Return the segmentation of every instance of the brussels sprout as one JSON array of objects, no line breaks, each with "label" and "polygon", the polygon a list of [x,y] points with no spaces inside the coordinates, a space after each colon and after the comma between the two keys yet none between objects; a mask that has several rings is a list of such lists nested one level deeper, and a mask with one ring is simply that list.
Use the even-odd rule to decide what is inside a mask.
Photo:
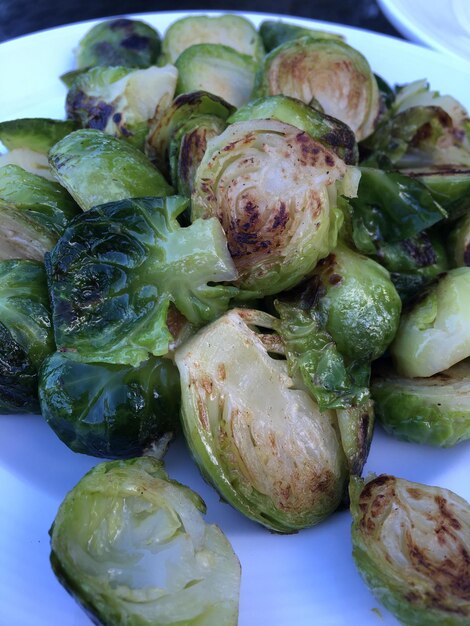
[{"label": "brussels sprout", "polygon": [[172,102],[176,86],[177,69],[170,65],[160,68],[155,66],[144,69],[133,70],[125,67],[96,67],[80,75],[74,82],[67,95],[66,108],[68,118],[75,120],[84,128],[94,128],[129,141],[138,147],[143,147],[148,128],[148,122],[153,116],[157,106],[166,107]]},{"label": "brussels sprout", "polygon": [[318,141],[334,152],[348,164],[358,164],[358,149],[354,134],[348,126],[336,119],[326,115],[297,99],[281,95],[258,98],[250,102],[237,110],[228,120],[229,123],[259,119],[275,119],[294,126],[307,133],[314,139]]},{"label": "brussels sprout", "polygon": [[81,40],[77,52],[77,63],[79,68],[86,68],[94,66],[123,66],[144,68],[156,64],[161,50],[161,41],[158,32],[146,23],[136,20],[120,18],[101,22],[92,27]]},{"label": "brussels sprout", "polygon": [[340,352],[349,359],[360,361],[371,361],[382,355],[395,336],[399,324],[401,309],[401,301],[390,279],[388,271],[376,262],[349,249],[340,244],[329,256],[319,262],[313,273],[313,282],[316,289],[316,308],[325,318],[325,328],[333,338]]},{"label": "brussels sprout", "polygon": [[427,377],[447,369],[470,356],[470,326],[468,322],[468,312],[470,308],[470,268],[463,267],[450,270],[440,276],[438,281],[430,287],[427,294],[402,316],[399,329],[390,349],[399,374],[409,377]]},{"label": "brussels sprout", "polygon": [[376,260],[389,270],[391,278],[402,300],[406,301],[422,293],[423,289],[427,286],[443,272],[448,269],[449,265],[445,248],[442,243],[440,233],[432,231],[428,233],[424,231],[415,236],[396,243],[390,243],[384,242],[377,245]]},{"label": "brussels sprout", "polygon": [[341,438],[341,444],[347,460],[350,474],[360,476],[368,457],[374,429],[375,417],[373,401],[369,398],[357,406],[335,410],[338,422],[338,426]]},{"label": "brussels sprout", "polygon": [[387,432],[408,441],[445,447],[452,446],[470,437],[470,361],[466,360],[443,372],[427,378],[408,378],[399,376],[390,368],[381,368],[374,376],[371,388],[377,416]]},{"label": "brussels sprout", "polygon": [[218,96],[202,91],[197,91],[177,96],[169,108],[157,107],[151,126],[147,141],[146,151],[152,160],[155,160],[161,171],[165,172],[169,171],[170,146],[173,139],[183,125],[193,122],[197,124],[198,119],[202,116],[213,116],[225,121],[234,110],[234,107]]},{"label": "brussels sprout", "polygon": [[265,48],[266,52],[269,52],[280,45],[292,40],[297,39],[304,36],[308,36],[316,38],[323,38],[340,40],[344,39],[341,35],[332,33],[325,31],[307,28],[284,22],[280,20],[265,20],[260,25],[259,32]]},{"label": "brussels sprout", "polygon": [[308,105],[314,97],[319,102],[325,113],[338,119],[350,126],[359,141],[373,132],[379,112],[380,99],[376,80],[366,59],[356,50],[343,42],[332,39],[316,39],[309,37],[301,37],[277,47],[265,57],[264,66],[258,77],[258,85],[259,95],[271,95],[282,94],[300,99]]},{"label": "brussels sprout", "polygon": [[461,218],[454,226],[450,234],[448,243],[449,253],[451,255],[454,265],[458,267],[463,266],[470,266],[470,212],[469,214]]},{"label": "brussels sprout", "polygon": [[178,80],[175,93],[179,94],[201,90],[217,95],[236,107],[243,105],[249,100],[253,90],[257,66],[251,57],[240,53],[226,45],[218,44],[197,44],[185,49],[175,62],[175,66],[178,70]]},{"label": "brussels sprout", "polygon": [[264,54],[264,48],[260,37],[251,22],[241,16],[228,14],[215,17],[193,15],[176,21],[166,31],[162,46],[162,61],[169,63],[174,63],[185,49],[196,44],[221,44],[231,47],[240,53],[254,58],[256,62],[261,61]]},{"label": "brussels sprout", "polygon": [[375,168],[361,167],[361,177],[357,197],[349,201],[353,208],[352,221],[352,238],[357,249],[366,254],[375,254],[378,246],[385,242],[392,243],[413,237],[443,219],[447,214],[422,183],[398,172],[386,172]]},{"label": "brussels sprout", "polygon": [[182,391],[182,423],[187,442],[202,473],[216,488],[224,499],[250,518],[277,532],[292,532],[317,523],[332,513],[340,503],[347,474],[345,460],[336,432],[335,413],[330,411],[322,412],[306,392],[289,376],[286,361],[269,356],[276,338],[267,334],[265,346],[262,337],[253,327],[258,326],[272,327],[276,320],[265,313],[244,309],[233,309],[206,327],[175,351],[175,361],[180,372]]},{"label": "brussels sprout", "polygon": [[30,173],[17,165],[8,165],[0,168],[0,259],[17,258],[27,258],[42,261],[45,252],[53,247],[70,219],[81,211],[63,187],[40,176]]},{"label": "brussels sprout", "polygon": [[342,215],[336,207],[336,197],[339,192],[350,197],[356,193],[359,172],[354,166],[347,166],[334,153],[299,129],[275,120],[255,120],[231,124],[220,136],[209,141],[204,158],[197,171],[192,200],[192,218],[217,216],[227,236],[229,249],[239,273],[239,278],[236,284],[242,288],[246,297],[255,297],[277,293],[293,286],[312,271],[319,259],[327,255],[335,245]]},{"label": "brussels sprout", "polygon": [[162,197],[170,195],[173,191],[161,174],[137,148],[116,138],[94,129],[82,129],[72,133],[54,145],[49,154],[51,168],[58,180],[70,193],[84,211],[100,204],[132,197],[157,196]]},{"label": "brussels sprout", "polygon": [[412,626],[467,626],[470,619],[470,607],[468,590],[470,539],[470,505],[456,494],[446,489],[424,485],[382,474],[366,484],[358,478],[353,479],[350,486],[351,511],[353,518],[352,532],[353,556],[358,570],[377,599],[403,623]]},{"label": "brussels sprout", "polygon": [[158,624],[170,626],[237,626],[240,565],[229,542],[218,527],[204,523],[205,504],[195,492],[168,477],[161,463],[149,456],[130,460],[102,463],[95,467],[68,493],[60,507],[51,530],[51,565],[60,582],[84,608],[96,624],[104,626],[154,626]]},{"label": "brussels sprout", "polygon": [[45,357],[54,351],[54,344],[45,271],[42,263],[29,260],[8,260],[0,262],[0,412],[4,413],[39,412],[37,392],[38,378],[38,371]]},{"label": "brussels sprout", "polygon": [[75,452],[106,458],[124,458],[139,455],[151,446],[168,440],[178,427],[179,401],[180,390],[178,372],[170,359],[152,358],[135,368],[127,365],[91,364],[74,361],[70,354],[57,352],[44,361],[40,374],[39,395],[42,415],[62,441]]},{"label": "brussels sprout", "polygon": [[236,273],[222,229],[216,219],[200,220],[183,229],[176,220],[189,204],[186,199],[175,196],[167,198],[145,198],[109,203],[95,208],[79,216],[67,229],[55,248],[46,257],[57,346],[59,350],[73,351],[76,358],[85,362],[122,363],[136,366],[151,354],[157,356],[167,354],[172,338],[166,323],[169,304],[173,302],[188,320],[197,325],[212,320],[226,310],[237,289],[212,283],[234,280]]},{"label": "brussels sprout", "polygon": [[14,120],[5,121],[0,123],[0,140],[9,151],[5,154],[0,155],[0,167],[10,164],[15,164],[30,172],[51,180],[55,180],[49,169],[47,155],[50,148],[58,141],[77,128],[77,124],[72,121],[62,121],[44,118],[23,118]]}]

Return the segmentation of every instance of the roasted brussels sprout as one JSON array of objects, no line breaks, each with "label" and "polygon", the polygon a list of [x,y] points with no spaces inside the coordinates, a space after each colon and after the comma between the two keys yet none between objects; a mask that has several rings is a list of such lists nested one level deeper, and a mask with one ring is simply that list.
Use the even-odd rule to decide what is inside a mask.
[{"label": "roasted brussels sprout", "polygon": [[51,530],[51,565],[60,582],[83,607],[96,623],[105,626],[206,625],[237,626],[240,577],[240,565],[229,542],[218,527],[204,523],[205,504],[197,494],[174,480],[170,480],[161,463],[150,457],[98,464],[68,493],[60,507]]},{"label": "roasted brussels sprout", "polygon": [[144,69],[133,69],[122,67],[95,67],[77,77],[67,95],[66,105],[67,117],[78,122],[82,128],[94,128],[129,141],[138,147],[143,147],[148,130],[148,122],[154,115],[157,106],[166,107],[172,102],[176,86],[177,69],[170,65],[160,68],[155,66]]},{"label": "roasted brussels sprout", "polygon": [[317,39],[309,37],[301,37],[277,47],[265,57],[264,66],[258,77],[257,84],[258,95],[271,95],[282,94],[299,99],[308,104],[314,99],[319,102],[325,113],[339,119],[350,127],[358,140],[362,140],[373,132],[379,112],[380,98],[376,80],[366,59],[356,50],[343,42],[332,39]]},{"label": "roasted brussels sprout", "polygon": [[299,129],[275,120],[254,120],[232,124],[219,136],[209,141],[204,158],[197,171],[192,200],[192,218],[217,216],[227,236],[229,249],[239,273],[237,284],[248,298],[277,293],[293,286],[312,271],[319,259],[327,255],[335,246],[342,215],[336,207],[337,194],[352,196],[357,192],[358,169],[347,165],[334,153]]},{"label": "roasted brussels sprout", "polygon": [[320,30],[306,28],[278,20],[264,20],[259,27],[259,32],[265,48],[266,52],[269,52],[280,45],[292,40],[297,39],[304,36],[308,36],[316,38],[325,38],[341,40],[344,38],[341,35]]},{"label": "roasted brussels sprout", "polygon": [[425,378],[407,378],[396,374],[393,369],[382,366],[373,378],[371,388],[377,417],[387,431],[401,439],[414,442],[444,447],[452,446],[470,437],[470,361],[466,360],[438,374]]},{"label": "roasted brussels sprout", "polygon": [[75,361],[72,354],[57,352],[43,362],[39,384],[39,395],[42,415],[62,441],[75,452],[106,458],[127,458],[141,454],[145,449],[167,443],[178,427],[179,401],[180,392],[178,372],[170,359],[152,358],[135,368],[127,365],[115,365],[96,363],[89,364]]},{"label": "roasted brussels sprout", "polygon": [[427,294],[402,316],[398,332],[390,348],[398,373],[410,377],[428,377],[447,369],[470,356],[470,326],[468,322],[468,313],[470,309],[470,268],[462,267],[453,269],[442,275],[429,289]]},{"label": "roasted brussels sprout", "polygon": [[208,116],[215,117],[224,122],[235,109],[227,102],[219,97],[204,91],[197,91],[177,96],[169,108],[158,107],[152,121],[147,141],[146,151],[150,158],[155,161],[162,172],[170,172],[170,147],[174,139],[179,134],[181,127],[192,122],[196,125],[201,116]]},{"label": "roasted brussels sprout", "polygon": [[0,168],[0,259],[17,258],[27,258],[42,261],[45,252],[53,247],[65,228],[69,220],[81,211],[63,187],[57,183],[31,173],[16,165],[8,165]]},{"label": "roasted brussels sprout", "polygon": [[375,417],[374,404],[370,396],[361,403],[347,408],[337,409],[336,413],[341,440],[341,444],[348,463],[349,474],[354,475],[361,476],[363,469],[368,457],[373,435],[375,422]]},{"label": "roasted brussels sprout", "polygon": [[147,24],[141,21],[124,18],[119,18],[102,22],[92,27],[81,40],[77,52],[77,64],[79,68],[86,68],[96,66],[123,66],[144,68],[156,64],[161,50],[161,41],[158,32]]},{"label": "roasted brussels sprout", "polygon": [[9,260],[0,262],[0,413],[39,413],[38,392],[38,371],[45,357],[54,351],[54,344],[45,271],[42,263],[29,260]]},{"label": "roasted brussels sprout", "polygon": [[455,493],[439,487],[432,487],[387,475],[381,475],[365,483],[358,478],[353,478],[350,487],[351,511],[353,516],[352,535],[354,560],[359,571],[376,598],[403,623],[412,626],[467,626],[470,620],[468,581],[470,576],[470,505]]},{"label": "roasted brussels sprout", "polygon": [[470,266],[470,212],[469,214],[461,218],[453,227],[449,237],[448,247],[450,255],[454,265],[458,267],[463,266]]},{"label": "roasted brussels sprout", "polygon": [[358,161],[358,149],[354,134],[348,126],[337,119],[324,114],[299,100],[281,95],[264,97],[251,101],[237,110],[228,120],[229,123],[259,119],[275,119],[294,126],[307,133],[314,139],[318,141],[337,154],[347,164],[355,165]]},{"label": "roasted brussels sprout", "polygon": [[46,259],[53,310],[54,326],[58,350],[73,351],[76,358],[82,361],[137,365],[148,358],[149,353],[157,356],[166,354],[173,339],[166,322],[170,301],[191,322],[197,325],[210,321],[225,311],[237,289],[213,283],[235,280],[236,273],[222,228],[216,219],[198,220],[186,228],[181,228],[176,218],[187,208],[188,200],[178,196],[164,198],[144,198],[110,203],[94,208],[75,219]]},{"label": "roasted brussels sprout", "polygon": [[347,474],[345,458],[336,432],[336,417],[333,411],[321,412],[309,395],[289,376],[286,361],[269,356],[276,344],[276,336],[256,333],[255,327],[272,328],[276,320],[267,314],[247,309],[232,309],[179,347],[175,353],[175,361],[180,372],[182,393],[182,422],[187,442],[202,473],[217,489],[223,498],[250,518],[277,532],[292,532],[317,523],[332,513],[340,503]]},{"label": "roasted brussels sprout", "polygon": [[83,210],[108,202],[134,197],[154,196],[163,197],[171,194],[173,190],[161,174],[137,148],[116,138],[94,129],[83,129],[71,133],[52,147],[49,154],[51,168],[58,180],[72,195]]},{"label": "roasted brussels sprout", "polygon": [[228,46],[220,44],[197,44],[185,49],[175,62],[178,73],[178,80],[175,93],[179,94],[202,90],[217,95],[236,107],[243,105],[250,99],[253,90],[257,66],[251,57],[240,53]]},{"label": "roasted brussels sprout", "polygon": [[0,123],[0,140],[9,151],[5,154],[0,155],[0,167],[10,164],[15,164],[34,174],[40,175],[51,180],[55,180],[49,169],[47,155],[49,150],[54,144],[77,128],[77,124],[72,121],[63,121],[44,118],[22,118],[14,120],[5,121]]},{"label": "roasted brussels sprout", "polygon": [[162,46],[162,61],[168,63],[174,63],[185,49],[196,44],[221,44],[231,47],[240,53],[254,58],[258,63],[264,55],[264,48],[260,37],[251,22],[241,16],[228,14],[215,17],[193,15],[176,21],[166,31]]}]

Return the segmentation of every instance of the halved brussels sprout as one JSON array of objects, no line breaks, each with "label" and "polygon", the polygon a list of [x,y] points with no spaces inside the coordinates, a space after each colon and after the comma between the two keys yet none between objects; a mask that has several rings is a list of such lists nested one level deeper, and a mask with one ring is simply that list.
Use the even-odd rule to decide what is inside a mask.
[{"label": "halved brussels sprout", "polygon": [[51,168],[59,182],[67,189],[84,211],[101,204],[133,197],[155,196],[162,197],[170,195],[173,191],[162,175],[150,162],[141,151],[129,144],[96,129],[81,129],[70,134],[53,146],[49,154]]},{"label": "halved brussels sprout", "polygon": [[390,368],[381,367],[373,378],[371,388],[377,417],[387,431],[401,439],[418,443],[448,447],[470,438],[470,361],[466,360],[438,374],[425,378],[408,378],[398,375]]},{"label": "halved brussels sprout", "polygon": [[254,330],[255,326],[272,328],[276,320],[267,314],[246,309],[232,309],[179,347],[175,353],[175,361],[180,372],[182,391],[182,422],[187,442],[202,473],[216,488],[224,499],[250,518],[277,532],[292,532],[317,523],[332,513],[340,503],[347,475],[345,459],[336,431],[336,417],[333,411],[321,412],[305,390],[289,376],[286,361],[269,355],[276,343],[276,335],[262,335]]},{"label": "halved brussels sprout", "polygon": [[39,413],[38,392],[38,372],[44,359],[55,350],[54,343],[45,271],[42,263],[25,259],[17,260],[0,261],[0,413]]},{"label": "halved brussels sprout", "polygon": [[227,309],[230,299],[238,292],[235,288],[216,283],[235,280],[236,271],[228,251],[225,235],[217,219],[198,220],[185,229],[180,226],[177,219],[188,206],[188,200],[178,196],[164,198],[150,198],[130,199],[98,206],[79,216],[67,229],[55,248],[46,257],[57,346],[59,350],[73,351],[76,358],[82,361],[137,365],[148,358],[149,354],[157,356],[166,354],[173,339],[166,322],[170,301],[193,324],[200,325],[217,317]]},{"label": "halved brussels sprout", "polygon": [[71,218],[80,213],[80,209],[62,186],[57,183],[31,173],[16,165],[8,165],[0,168],[0,259],[15,258],[27,258],[42,261],[45,252],[53,247]]},{"label": "halved brussels sprout", "polygon": [[92,27],[81,40],[77,52],[77,63],[79,68],[86,68],[96,66],[109,66],[146,67],[156,64],[160,53],[161,41],[158,32],[149,25],[141,21],[124,18],[119,18],[101,22]]},{"label": "halved brussels sprout", "polygon": [[358,169],[352,166],[348,166],[334,153],[299,129],[275,120],[255,120],[231,124],[220,136],[209,141],[204,158],[197,171],[192,200],[192,218],[217,216],[227,236],[229,249],[239,273],[238,285],[247,297],[277,293],[293,286],[312,271],[319,259],[327,255],[335,245],[342,215],[336,207],[336,194],[355,195],[358,181]]},{"label": "halved brussels sprout", "polygon": [[358,570],[377,599],[403,623],[412,626],[467,626],[470,621],[470,599],[468,583],[470,575],[470,505],[456,494],[446,489],[424,485],[382,474],[366,483],[358,478],[353,478],[350,487],[351,511],[353,518],[352,532],[353,556]]},{"label": "halved brussels sprout", "polygon": [[453,227],[450,233],[448,243],[449,253],[455,266],[470,266],[470,212],[469,214],[461,218]]},{"label": "halved brussels sprout", "polygon": [[334,152],[348,164],[358,164],[358,148],[354,134],[348,126],[337,119],[326,115],[297,99],[282,95],[264,97],[251,101],[239,109],[229,117],[228,123],[232,123],[257,119],[275,119],[293,126],[308,133],[312,138],[318,141]]},{"label": "halved brussels sprout", "polygon": [[256,30],[249,20],[237,15],[226,14],[214,17],[193,15],[176,21],[167,30],[164,37],[162,47],[162,61],[173,64],[185,49],[196,44],[221,44],[231,47],[240,53],[254,58],[257,62],[261,61],[264,54],[263,44]]},{"label": "halved brussels sprout", "polygon": [[341,440],[341,444],[347,460],[349,472],[352,475],[361,476],[363,469],[368,457],[374,429],[375,419],[374,402],[369,398],[358,405],[347,408],[337,409],[336,413]]},{"label": "halved brussels sprout", "polygon": [[42,415],[61,440],[75,452],[106,458],[127,458],[141,454],[144,450],[167,443],[171,437],[178,429],[179,402],[180,390],[178,372],[170,359],[152,358],[135,368],[127,365],[115,365],[99,363],[84,363],[73,360],[73,354],[57,352],[43,362],[39,384],[39,395]]},{"label": "halved brussels sprout", "polygon": [[72,121],[63,121],[44,118],[22,118],[18,119],[0,122],[0,140],[8,150],[7,154],[0,155],[0,167],[10,164],[14,164],[20,166],[29,172],[39,175],[50,180],[55,180],[50,171],[47,155],[50,148],[57,142],[68,134],[77,129],[77,124]]},{"label": "halved brussels sprout", "polygon": [[169,65],[161,68],[153,66],[145,69],[134,69],[123,67],[95,67],[77,77],[67,95],[66,104],[67,117],[78,122],[82,128],[94,128],[129,141],[138,147],[143,147],[148,128],[148,121],[154,116],[157,105],[164,108],[170,105],[176,88],[177,69]]},{"label": "halved brussels sprout", "polygon": [[470,308],[470,267],[462,267],[451,270],[440,276],[439,281],[431,286],[427,294],[402,316],[398,332],[390,349],[399,374],[410,377],[427,377],[445,370],[470,356],[470,326],[468,322],[468,316]]},{"label": "halved brussels sprout", "polygon": [[175,62],[178,73],[178,80],[175,93],[179,94],[202,90],[217,95],[236,107],[243,105],[249,100],[253,90],[257,66],[250,56],[244,55],[225,45],[219,44],[196,44],[184,50]]},{"label": "halved brussels sprout", "polygon": [[341,35],[320,30],[306,28],[278,20],[265,20],[260,25],[259,32],[265,48],[266,52],[269,52],[280,45],[292,40],[297,39],[304,36],[308,36],[316,38],[322,38],[342,40],[343,38]]},{"label": "halved brussels sprout", "polygon": [[199,116],[213,116],[225,121],[234,110],[233,106],[218,96],[202,91],[197,91],[177,96],[168,108],[157,107],[150,129],[147,141],[146,151],[150,158],[156,162],[161,171],[165,172],[169,171],[170,147],[172,140],[178,133],[183,125],[193,122],[196,124]]},{"label": "halved brussels sprout", "polygon": [[205,504],[197,494],[174,480],[169,479],[161,463],[149,456],[125,461],[101,463],[89,472],[67,495],[61,505],[51,529],[51,565],[60,582],[83,607],[96,623],[105,626],[183,626],[237,626],[240,578],[240,564],[229,542],[218,527],[204,523]]},{"label": "halved brussels sprout", "polygon": [[331,39],[317,39],[309,37],[301,37],[277,47],[265,57],[264,66],[258,77],[258,85],[259,95],[271,95],[282,94],[299,99],[308,104],[314,99],[319,102],[325,113],[339,119],[350,127],[356,135],[357,140],[362,140],[373,132],[379,112],[380,98],[376,80],[367,61],[362,54],[342,41]]}]

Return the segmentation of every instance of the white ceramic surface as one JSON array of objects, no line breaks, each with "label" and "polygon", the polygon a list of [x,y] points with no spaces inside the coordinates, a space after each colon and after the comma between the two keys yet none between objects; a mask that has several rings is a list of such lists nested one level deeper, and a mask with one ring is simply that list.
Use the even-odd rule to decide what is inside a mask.
[{"label": "white ceramic surface", "polygon": [[401,33],[412,41],[424,44],[436,50],[456,55],[470,62],[470,0],[378,0],[380,6],[387,17],[397,29]]},{"label": "white ceramic surface", "polygon": [[[320,526],[289,536],[275,535],[249,521],[220,501],[216,493],[204,483],[182,443],[172,445],[167,457],[167,469],[172,477],[190,486],[203,496],[208,506],[207,521],[218,523],[227,534],[243,565],[239,626],[392,626],[398,623],[385,609],[380,608],[356,572],[351,556],[350,517],[347,511],[339,512]],[[49,565],[49,545],[48,530],[64,495],[98,460],[74,454],[60,442],[39,416],[0,416],[0,626],[89,626],[90,621],[54,578]],[[58,77],[62,73],[73,68],[73,47],[94,21],[41,32],[0,45],[1,88],[0,120],[31,116],[63,117],[65,90]],[[375,71],[391,82],[402,83],[427,76],[433,87],[452,94],[470,108],[470,65],[409,43],[356,29],[292,18],[293,23],[339,32],[366,55]],[[366,471],[391,473],[412,480],[449,488],[470,501],[470,441],[450,450],[438,450],[395,441],[377,430]],[[183,13],[139,15],[162,32]],[[251,13],[250,17],[256,25],[266,16]]]}]

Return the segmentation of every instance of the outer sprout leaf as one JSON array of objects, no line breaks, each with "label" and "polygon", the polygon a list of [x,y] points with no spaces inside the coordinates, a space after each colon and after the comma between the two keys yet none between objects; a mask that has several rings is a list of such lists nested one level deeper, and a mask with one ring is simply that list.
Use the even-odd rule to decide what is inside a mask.
[{"label": "outer sprout leaf", "polygon": [[259,27],[259,32],[263,42],[266,52],[269,52],[278,46],[295,39],[305,36],[317,38],[322,38],[342,40],[343,38],[341,35],[332,33],[326,31],[311,29],[284,22],[280,20],[276,21],[272,20],[264,20]]}]

